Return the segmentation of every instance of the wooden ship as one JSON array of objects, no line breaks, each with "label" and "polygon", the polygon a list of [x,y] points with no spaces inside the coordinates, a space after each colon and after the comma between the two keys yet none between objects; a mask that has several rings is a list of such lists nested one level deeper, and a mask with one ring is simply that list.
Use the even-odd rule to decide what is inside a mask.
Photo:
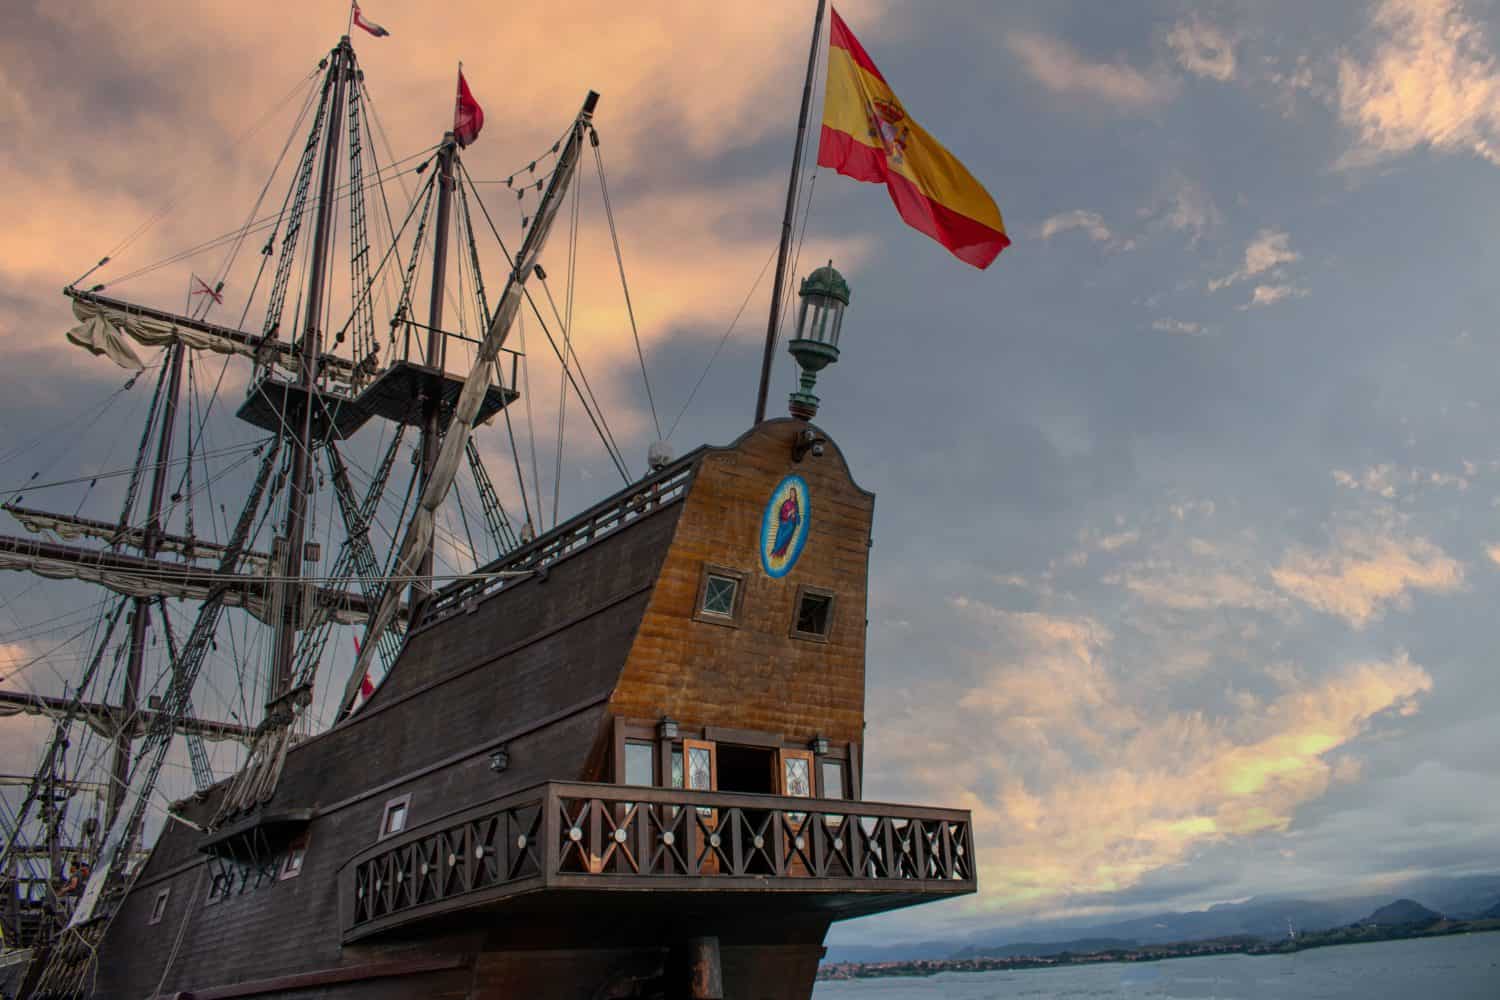
[{"label": "wooden ship", "polygon": [[[280,219],[262,254],[275,271],[259,331],[206,319],[212,285],[199,310],[171,313],[72,285],[77,343],[123,364],[141,345],[161,348],[157,389],[121,515],[97,520],[7,501],[5,509],[37,536],[0,536],[0,567],[85,581],[109,592],[86,676],[60,695],[0,691],[0,710],[46,713],[54,728],[19,806],[6,806],[7,944],[30,949],[18,994],[33,997],[529,997],[808,998],[831,923],[975,891],[974,837],[967,811],[870,802],[863,795],[866,598],[874,502],[815,419],[817,372],[836,359],[848,286],[830,263],[804,279],[790,349],[803,371],[787,417],[765,419],[766,373],[755,423],[734,442],[673,458],[654,447],[648,469],[596,504],[541,531],[505,512],[472,439],[477,425],[507,420],[524,387],[508,337],[524,307],[544,326],[532,288],[547,278],[537,260],[581,162],[598,144],[593,93],[552,150],[528,219],[493,311],[485,301],[468,192],[484,205],[462,163],[463,123],[428,152],[408,215],[417,234],[407,256],[389,332],[382,341],[373,322],[374,253],[361,194],[373,142],[362,74],[347,36],[323,60],[303,119],[311,123]],[[238,419],[261,432],[240,514],[217,538],[200,537],[173,487],[174,428],[194,426],[179,412],[186,363],[209,351],[255,367]],[[269,630],[260,719],[211,720],[194,707],[231,612]],[[444,582],[434,570],[434,519],[467,464],[492,555]],[[413,477],[397,534],[382,546],[371,531],[407,427],[416,431]],[[101,814],[68,809],[81,730],[104,742]],[[444,327],[449,245],[458,244],[482,326],[471,334]],[[165,762],[185,745],[197,789],[169,803],[149,851],[141,843]],[[338,210],[351,243],[349,321],[335,331],[328,294]],[[363,644],[345,683],[319,674],[337,629],[360,626]],[[371,454],[362,492],[347,471],[361,429],[384,421],[395,434]],[[310,526],[322,501],[344,530],[330,571]],[[591,395],[565,339],[553,348],[585,411]],[[119,693],[95,698],[89,679],[113,648]],[[208,766],[204,739],[243,748],[227,777]],[[65,856],[92,866],[70,895],[58,888]],[[787,269],[801,127],[776,286]],[[187,634],[174,634],[168,600],[197,608]],[[419,257],[428,269],[426,322],[414,320]],[[314,732],[318,691],[337,694],[327,727]],[[308,277],[289,320],[286,300],[300,261]],[[147,697],[151,656],[160,660],[157,694]],[[780,322],[774,294],[765,370]]]}]

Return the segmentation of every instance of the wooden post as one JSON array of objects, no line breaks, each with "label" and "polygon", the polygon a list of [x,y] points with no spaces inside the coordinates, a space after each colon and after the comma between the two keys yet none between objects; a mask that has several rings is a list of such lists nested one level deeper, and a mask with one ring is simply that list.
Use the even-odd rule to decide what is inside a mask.
[{"label": "wooden post", "polygon": [[688,942],[690,982],[690,995],[693,1000],[723,1000],[724,994],[719,939],[713,936],[692,938]]}]

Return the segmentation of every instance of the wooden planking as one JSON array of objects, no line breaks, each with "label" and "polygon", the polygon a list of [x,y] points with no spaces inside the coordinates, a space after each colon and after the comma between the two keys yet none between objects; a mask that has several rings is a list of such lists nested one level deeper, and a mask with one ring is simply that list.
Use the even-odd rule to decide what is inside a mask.
[{"label": "wooden planking", "polygon": [[[411,825],[546,779],[590,777],[588,759],[608,725],[604,700],[612,691],[682,507],[674,503],[554,565],[544,579],[524,580],[486,599],[472,614],[456,616],[413,636],[386,682],[363,713],[292,750],[270,809],[337,805],[314,818],[303,875],[206,906],[208,884],[197,846],[203,835],[181,824],[169,824],[147,863],[139,891],[131,893],[102,947],[101,990],[128,996],[147,995],[160,983],[181,922],[176,915],[191,899],[195,906],[163,988],[179,989],[335,967],[349,959],[339,945],[338,867],[375,841],[386,798],[411,792]],[[485,752],[497,737],[592,699],[598,703],[509,741],[510,766],[502,775],[491,772]],[[180,802],[180,812],[201,825],[213,816],[221,785],[199,800]],[[171,887],[167,915],[156,927],[145,923],[157,891]],[[361,799],[358,794],[410,773],[415,779]]]},{"label": "wooden planking", "polygon": [[[194,830],[170,823],[101,949],[101,995],[123,997],[299,974],[412,955],[484,952],[470,986],[475,997],[527,981],[540,951],[571,943],[583,951],[608,950],[596,921],[579,925],[571,906],[551,932],[503,958],[524,927],[496,912],[489,925],[500,936],[483,947],[438,930],[409,941],[340,948],[339,869],[374,841],[385,799],[411,792],[412,826],[544,779],[601,778],[615,716],[649,720],[669,713],[687,725],[781,733],[796,743],[818,733],[856,748],[862,739],[865,590],[873,497],[855,486],[836,447],[794,466],[790,443],[804,424],[783,420],[762,424],[728,449],[707,450],[688,497],[553,565],[545,578],[517,582],[463,613],[414,634],[385,684],[359,716],[293,749],[270,809],[330,805],[312,821],[310,846],[302,876],[210,905]],[[706,903],[691,921],[698,928],[723,921],[725,975],[759,996],[807,997],[824,927],[790,928],[784,908],[775,906],[740,926],[723,905]],[[757,543],[766,497],[793,470],[810,483],[812,530],[798,564],[786,578],[773,581],[761,571]],[[691,621],[704,561],[744,570],[747,587],[739,629]],[[790,639],[792,601],[802,583],[838,594],[832,634],[827,644]],[[568,714],[510,741],[511,768],[497,776],[479,751],[499,735],[585,702],[594,693],[611,701]],[[684,913],[646,915],[637,901],[612,924],[635,928],[657,941],[676,934]],[[219,788],[179,805],[180,813],[200,824],[212,816]],[[759,928],[783,926],[785,955],[761,955]],[[370,982],[323,986],[320,996],[372,996],[383,992]],[[146,923],[157,890],[172,887],[166,917],[154,928]]]},{"label": "wooden planking", "polygon": [[[689,726],[719,726],[781,733],[790,741],[803,741],[819,733],[838,741],[862,741],[867,566],[874,497],[856,486],[838,450],[830,444],[823,455],[794,464],[791,455],[794,438],[807,424],[781,419],[761,424],[729,449],[708,451],[694,480],[658,582],[610,705],[619,716],[648,721],[666,714]],[[763,509],[774,487],[790,472],[808,481],[811,522],[807,544],[792,571],[778,580],[761,569],[759,539]],[[704,563],[744,571],[746,590],[737,629],[693,619]],[[790,638],[796,591],[801,584],[828,589],[837,594],[833,626],[827,644]]]}]

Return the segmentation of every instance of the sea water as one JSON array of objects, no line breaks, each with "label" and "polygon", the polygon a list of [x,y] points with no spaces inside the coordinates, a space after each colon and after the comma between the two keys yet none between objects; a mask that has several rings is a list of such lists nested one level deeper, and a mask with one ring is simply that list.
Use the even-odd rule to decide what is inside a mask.
[{"label": "sea water", "polygon": [[814,991],[814,1000],[1067,1000],[1119,997],[1171,1000],[1314,1000],[1318,998],[1361,998],[1365,1000],[1500,1000],[1500,933],[1495,932],[1320,948],[1282,955],[1219,955],[1150,962],[1101,964],[976,973],[947,973],[925,978],[894,978],[821,982]]}]

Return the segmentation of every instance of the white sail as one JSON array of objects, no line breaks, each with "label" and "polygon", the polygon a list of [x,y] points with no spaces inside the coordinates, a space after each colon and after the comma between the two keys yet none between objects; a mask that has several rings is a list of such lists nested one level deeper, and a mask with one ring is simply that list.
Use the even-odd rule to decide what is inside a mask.
[{"label": "white sail", "polygon": [[[143,370],[144,364],[134,350],[131,341],[146,347],[159,348],[178,343],[195,350],[260,359],[263,351],[258,338],[237,333],[241,340],[215,334],[213,324],[170,320],[110,306],[88,298],[75,297],[71,307],[80,324],[66,333],[69,341],[97,356],[105,356],[124,369]],[[347,380],[352,372],[352,365],[344,359],[326,356],[319,361],[336,379]],[[290,350],[276,350],[270,355],[278,366],[293,374],[299,370],[300,353]]]}]

